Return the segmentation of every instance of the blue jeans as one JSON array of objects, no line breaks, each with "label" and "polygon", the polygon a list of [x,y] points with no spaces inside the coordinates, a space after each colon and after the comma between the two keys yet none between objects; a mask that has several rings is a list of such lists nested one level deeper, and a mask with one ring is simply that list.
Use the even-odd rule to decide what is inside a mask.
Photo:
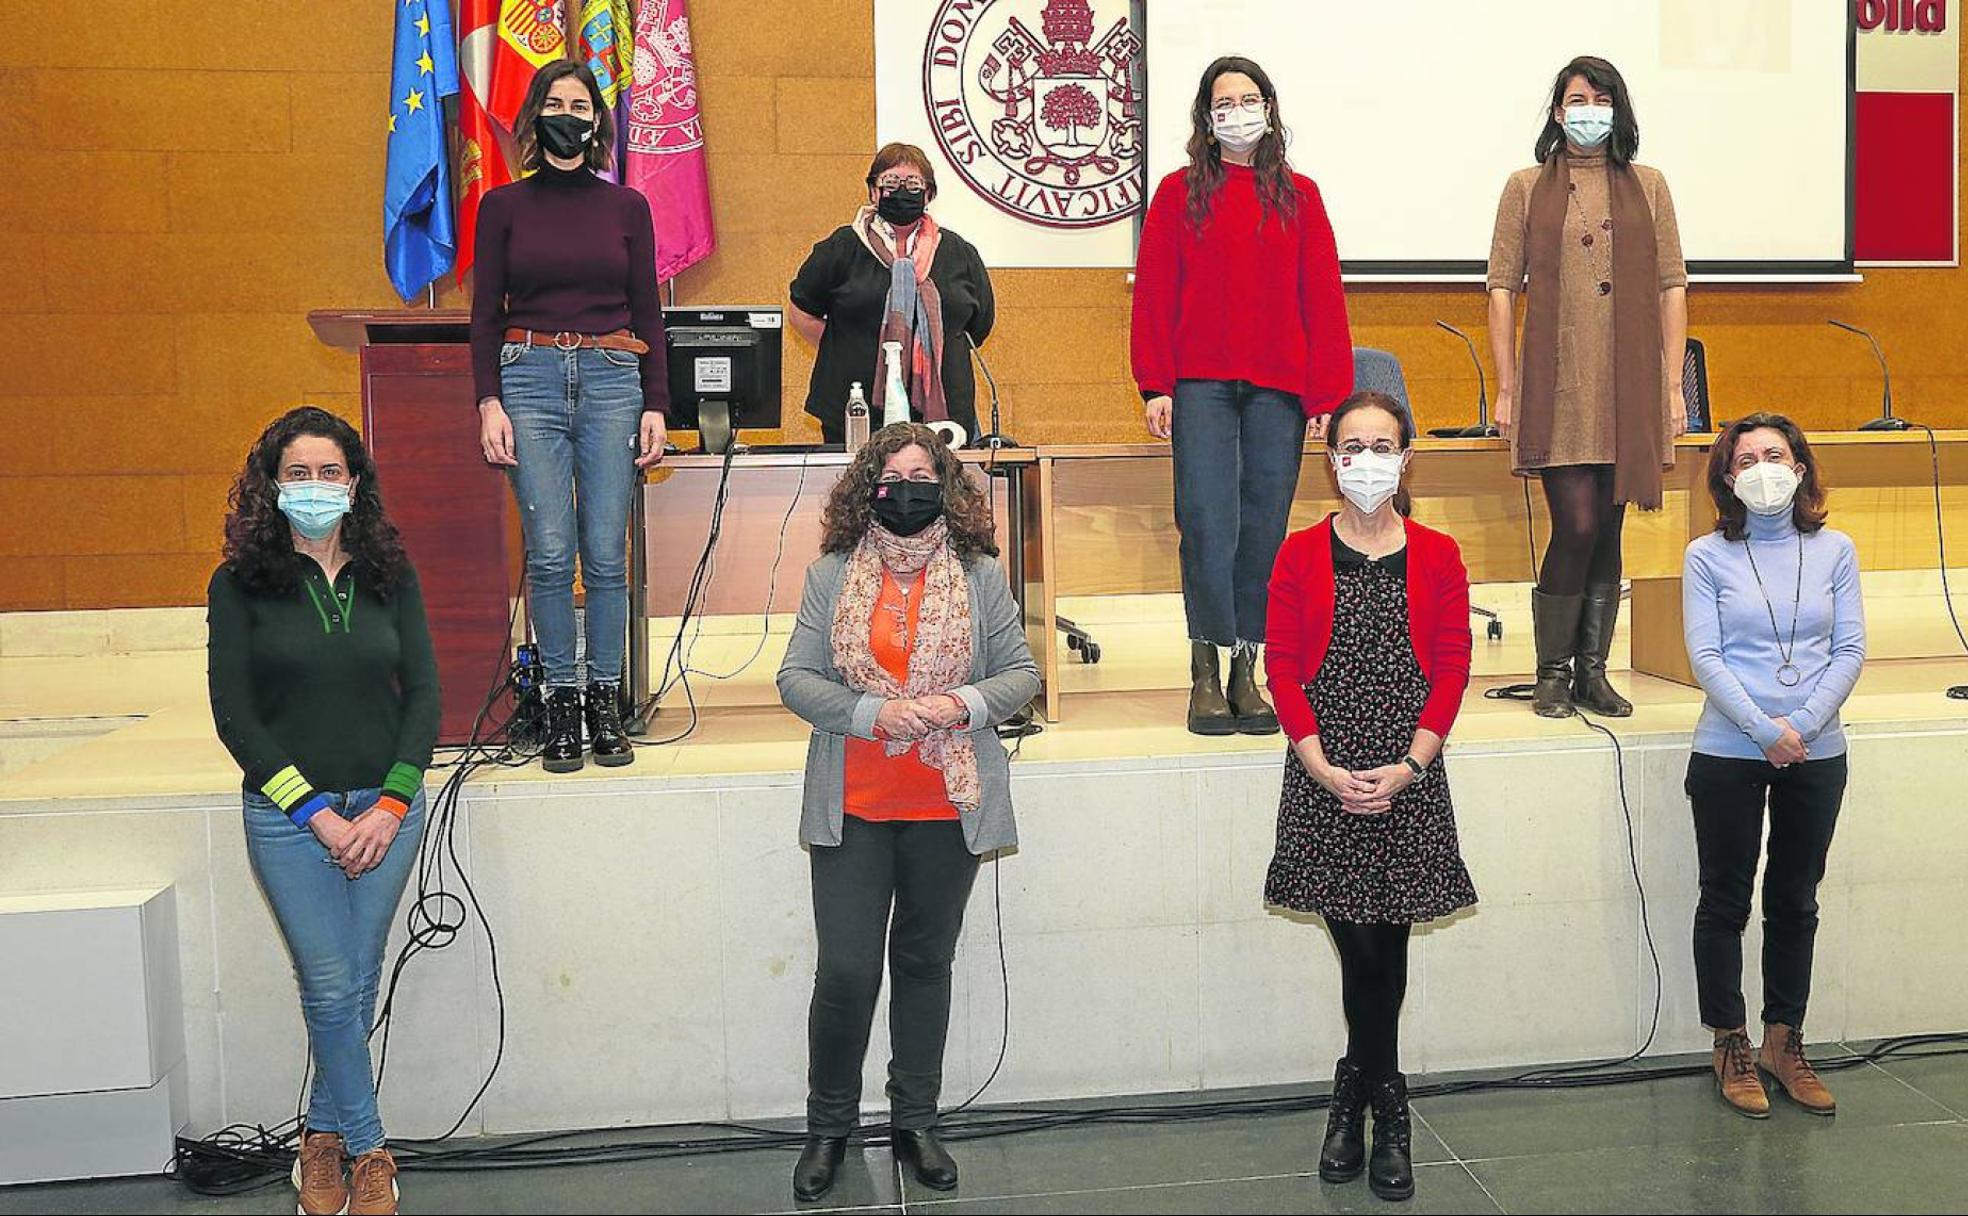
[{"label": "blue jeans", "polygon": [[[368,1048],[389,929],[417,856],[425,822],[426,799],[420,790],[382,863],[351,882],[310,829],[295,826],[274,803],[250,789],[243,794],[246,849],[252,869],[271,908],[293,961],[315,1070],[306,1119],[308,1130],[340,1133],[351,1156],[370,1151],[385,1144]],[[373,806],[381,790],[367,789],[332,795],[334,811],[350,819]]]},{"label": "blue jeans", "polygon": [[549,686],[578,686],[573,590],[577,545],[585,590],[588,679],[612,682],[621,678],[628,623],[627,532],[637,473],[633,465],[643,403],[638,357],[630,352],[589,348],[567,351],[521,343],[506,343],[501,352],[501,400],[513,426],[516,465],[510,476],[521,513],[533,623]]},{"label": "blue jeans", "polygon": [[1179,529],[1182,585],[1189,638],[1228,647],[1239,641],[1260,643],[1265,639],[1268,583],[1278,550],[1286,534],[1300,469],[1307,421],[1297,395],[1258,387],[1242,381],[1180,380],[1173,393],[1172,439],[1175,517]]}]

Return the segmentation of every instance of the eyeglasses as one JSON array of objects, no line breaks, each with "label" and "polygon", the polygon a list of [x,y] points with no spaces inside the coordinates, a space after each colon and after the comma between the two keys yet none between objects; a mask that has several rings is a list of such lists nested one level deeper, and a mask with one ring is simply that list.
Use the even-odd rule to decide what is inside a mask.
[{"label": "eyeglasses", "polygon": [[1210,108],[1213,114],[1226,115],[1238,109],[1254,112],[1262,111],[1266,101],[1261,94],[1247,94],[1237,98],[1221,98],[1213,101]]},{"label": "eyeglasses", "polygon": [[1396,455],[1400,449],[1393,441],[1384,439],[1376,440],[1371,446],[1357,439],[1347,441],[1339,445],[1336,450],[1342,455],[1357,456],[1369,451],[1382,456]]},{"label": "eyeglasses", "polygon": [[920,177],[885,176],[877,180],[876,187],[881,193],[885,194],[900,190],[926,192],[926,181]]}]

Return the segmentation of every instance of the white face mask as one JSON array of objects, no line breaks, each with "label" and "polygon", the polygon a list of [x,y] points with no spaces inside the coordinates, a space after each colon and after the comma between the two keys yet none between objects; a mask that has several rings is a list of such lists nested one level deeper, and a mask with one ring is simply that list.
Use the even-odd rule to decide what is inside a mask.
[{"label": "white face mask", "polygon": [[1369,450],[1354,454],[1333,451],[1331,458],[1341,493],[1356,509],[1367,514],[1375,512],[1395,494],[1399,487],[1403,463],[1403,454],[1399,452],[1381,454]]},{"label": "white face mask", "polygon": [[1230,151],[1242,154],[1256,146],[1268,131],[1269,126],[1268,117],[1262,107],[1253,111],[1238,106],[1226,112],[1212,112],[1212,129],[1219,143]]},{"label": "white face mask", "polygon": [[1775,461],[1762,461],[1736,475],[1733,485],[1733,492],[1749,511],[1765,516],[1781,514],[1789,510],[1800,485],[1798,474],[1788,465]]},{"label": "white face mask", "polygon": [[1563,125],[1567,137],[1579,147],[1588,150],[1596,149],[1606,142],[1614,129],[1614,108],[1609,105],[1573,105],[1565,107]]}]

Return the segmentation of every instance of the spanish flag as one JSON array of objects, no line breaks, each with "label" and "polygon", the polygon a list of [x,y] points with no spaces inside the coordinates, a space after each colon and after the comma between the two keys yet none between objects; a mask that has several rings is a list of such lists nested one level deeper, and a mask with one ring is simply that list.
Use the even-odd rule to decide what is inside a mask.
[{"label": "spanish flag", "polygon": [[459,248],[456,271],[461,284],[473,261],[478,205],[486,192],[515,179],[511,150],[514,123],[535,71],[566,52],[566,10],[564,0],[461,0],[459,64],[465,87],[461,90],[458,181],[461,194],[458,210]]}]

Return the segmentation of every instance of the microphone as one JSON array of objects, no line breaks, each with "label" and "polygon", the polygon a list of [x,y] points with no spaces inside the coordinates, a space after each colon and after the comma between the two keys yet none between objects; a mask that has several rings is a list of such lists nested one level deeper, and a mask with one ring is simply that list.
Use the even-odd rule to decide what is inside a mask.
[{"label": "microphone", "polygon": [[995,450],[1022,446],[1014,439],[1003,434],[1001,428],[1001,411],[999,391],[994,378],[975,341],[967,331],[963,335],[978,366],[982,370],[987,383],[990,408],[990,428],[988,432],[977,436],[971,440],[968,446],[974,449],[990,449]]},{"label": "microphone", "polygon": [[1857,429],[1861,431],[1901,431],[1910,429],[1911,425],[1907,420],[1894,416],[1888,365],[1879,344],[1869,331],[1847,323],[1833,319],[1828,323],[1837,328],[1866,338],[1879,364],[1882,375],[1883,387],[1881,416],[1861,424]]},{"label": "microphone", "polygon": [[1499,430],[1489,422],[1486,382],[1484,369],[1473,342],[1466,333],[1445,321],[1438,319],[1435,323],[1439,328],[1460,338],[1464,343],[1477,373],[1479,384],[1479,417],[1476,425],[1464,427],[1451,426],[1431,429],[1430,434],[1435,437],[1450,438],[1485,438],[1499,436]]}]

